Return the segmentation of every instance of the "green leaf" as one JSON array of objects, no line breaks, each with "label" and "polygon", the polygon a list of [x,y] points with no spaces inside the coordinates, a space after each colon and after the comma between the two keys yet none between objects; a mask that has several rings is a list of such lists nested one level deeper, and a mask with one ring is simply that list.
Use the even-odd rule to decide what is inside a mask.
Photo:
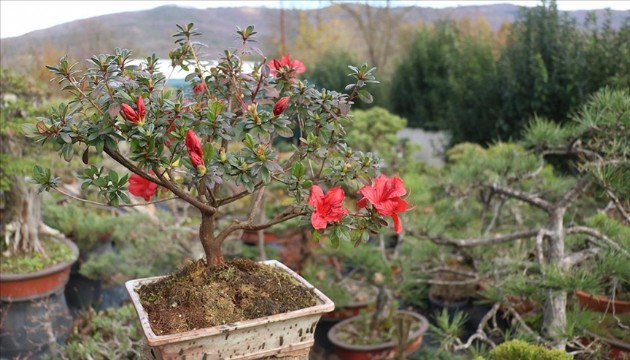
[{"label": "green leaf", "polygon": [[361,89],[363,90],[359,90],[357,94],[358,94],[359,99],[365,103],[369,103],[368,104],[373,102],[373,96],[368,91]]},{"label": "green leaf", "polygon": [[330,242],[333,247],[333,248],[338,249],[339,247],[339,240],[336,229],[329,235]]},{"label": "green leaf", "polygon": [[254,147],[254,140],[252,136],[248,133],[246,133],[243,142],[248,148],[253,149]]},{"label": "green leaf", "polygon": [[297,178],[299,179],[303,177],[305,173],[305,167],[300,161],[296,162],[292,165],[291,174]]},{"label": "green leaf", "polygon": [[323,234],[323,231],[318,230],[314,230],[312,234],[312,237],[315,242],[320,242],[321,238]]},{"label": "green leaf", "polygon": [[68,133],[60,132],[59,135],[64,142],[70,144],[72,143],[72,140],[69,134],[68,136]]}]

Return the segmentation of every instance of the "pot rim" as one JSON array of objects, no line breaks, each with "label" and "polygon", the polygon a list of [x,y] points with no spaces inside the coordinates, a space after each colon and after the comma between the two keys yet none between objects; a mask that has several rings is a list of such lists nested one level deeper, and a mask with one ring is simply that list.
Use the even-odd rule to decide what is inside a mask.
[{"label": "pot rim", "polygon": [[603,341],[609,344],[620,348],[626,350],[630,351],[630,343],[627,343],[617,339],[605,337],[598,335],[588,330],[585,330],[585,333],[592,337]]},{"label": "pot rim", "polygon": [[140,302],[139,296],[135,290],[140,285],[153,282],[169,275],[129,280],[124,284],[127,290],[140,320],[144,335],[149,346],[154,347],[174,342],[181,342],[195,339],[201,337],[211,336],[219,334],[224,334],[237,329],[241,329],[250,328],[282,320],[304,317],[304,316],[320,314],[334,310],[335,304],[324,294],[288,267],[277,260],[268,260],[261,263],[280,268],[286,272],[309,289],[312,289],[319,302],[313,306],[289,312],[226,324],[178,333],[163,335],[156,335],[152,329],[146,312]]},{"label": "pot rim", "polygon": [[609,302],[613,303],[617,305],[628,306],[630,306],[630,301],[615,299],[613,302],[612,298],[605,296],[594,294],[581,290],[575,290],[575,292],[576,296],[581,297],[587,299],[591,299],[598,302],[609,303]]},{"label": "pot rim", "polygon": [[[370,345],[359,345],[349,344],[340,340],[336,334],[338,329],[346,324],[350,323],[359,319],[363,315],[359,315],[341,321],[331,327],[327,335],[328,338],[334,345],[344,349],[367,352],[368,351],[382,350],[396,346],[393,340],[378,344]],[[402,310],[398,310],[396,314],[402,314],[414,318],[420,322],[420,328],[410,335],[410,339],[414,339],[423,336],[427,331],[429,324],[428,320],[422,315],[412,311]]]},{"label": "pot rim", "polygon": [[79,254],[79,250],[77,246],[74,242],[65,237],[54,240],[59,241],[68,246],[73,254],[73,259],[57,263],[38,271],[26,273],[0,273],[0,281],[16,281],[27,280],[47,276],[63,270],[67,268],[77,261]]}]

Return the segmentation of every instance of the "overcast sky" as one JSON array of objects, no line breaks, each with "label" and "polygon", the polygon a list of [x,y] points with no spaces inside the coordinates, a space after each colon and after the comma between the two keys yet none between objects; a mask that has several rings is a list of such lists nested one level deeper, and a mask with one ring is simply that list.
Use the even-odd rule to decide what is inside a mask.
[{"label": "overcast sky", "polygon": [[[71,21],[120,12],[152,9],[160,6],[172,4],[197,8],[255,6],[294,9],[302,9],[322,7],[329,5],[331,1],[321,0],[307,0],[241,1],[148,1],[38,1],[13,0],[0,0],[0,38],[19,36],[35,30],[44,29]],[[439,1],[425,0],[391,0],[392,6],[416,6],[440,8],[468,5],[511,3],[524,6],[536,6],[540,1],[494,1],[460,0]],[[574,10],[610,8],[617,10],[630,10],[630,1],[624,0],[605,1],[601,0],[581,1],[557,0],[559,10]]]}]

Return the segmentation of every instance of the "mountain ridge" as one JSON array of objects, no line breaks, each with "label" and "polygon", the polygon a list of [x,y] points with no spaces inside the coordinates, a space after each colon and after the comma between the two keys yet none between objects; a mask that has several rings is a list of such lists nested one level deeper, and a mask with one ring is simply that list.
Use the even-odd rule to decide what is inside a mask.
[{"label": "mountain ridge", "polygon": [[[175,24],[194,23],[202,35],[198,41],[208,45],[207,51],[213,56],[219,56],[224,49],[236,46],[234,34],[237,26],[244,27],[253,24],[260,36],[259,41],[269,54],[276,50],[279,32],[280,9],[259,7],[219,8],[200,9],[175,5],[163,5],[150,10],[130,11],[82,19],[27,33],[22,36],[0,39],[0,56],[3,67],[21,67],[35,62],[53,63],[65,54],[74,59],[84,59],[95,53],[109,53],[116,47],[133,49],[137,57],[151,56],[150,50],[160,57],[167,57],[174,46],[171,36],[176,30]],[[393,7],[389,9],[393,16],[409,24],[428,23],[447,18],[457,20],[482,16],[486,19],[491,29],[497,31],[503,22],[514,22],[521,6],[503,3],[487,5],[471,5],[439,9],[420,7]],[[337,4],[320,9],[308,10],[285,9],[287,41],[291,41],[295,36],[301,16],[311,21],[312,17],[346,17]],[[619,27],[630,12],[612,10],[612,27]],[[582,23],[588,12],[579,10],[568,13]],[[604,10],[596,10],[596,14],[601,20]]]}]

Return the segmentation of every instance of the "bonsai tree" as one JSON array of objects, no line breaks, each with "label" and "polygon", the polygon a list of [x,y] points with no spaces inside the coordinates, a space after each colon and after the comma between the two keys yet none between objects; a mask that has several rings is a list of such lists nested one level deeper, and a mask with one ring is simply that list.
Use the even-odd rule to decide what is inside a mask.
[{"label": "bonsai tree", "polygon": [[[436,189],[430,214],[414,224],[420,228],[416,235],[444,245],[449,245],[475,258],[486,275],[494,276],[497,282],[494,300],[504,302],[521,331],[530,338],[564,349],[573,334],[579,337],[569,319],[569,294],[577,289],[592,287],[599,279],[599,272],[580,265],[588,259],[597,258],[601,261],[627,264],[630,245],[629,228],[630,170],[628,156],[628,140],[630,136],[630,95],[627,90],[603,89],[594,95],[575,115],[572,122],[562,126],[543,119],[534,119],[525,134],[523,143],[498,143],[486,149],[472,144],[460,144],[449,151],[450,162],[444,180]],[[536,326],[526,323],[506,298],[525,294],[541,301],[542,321]],[[494,345],[482,330],[499,308],[493,307],[493,313],[483,319],[479,331],[457,349],[469,347],[475,339]],[[579,340],[571,343],[579,348]]]},{"label": "bonsai tree", "polygon": [[[174,35],[177,48],[169,54],[170,64],[191,73],[185,78],[189,86],[184,92],[167,87],[168,77],[159,70],[159,59],[153,54],[138,64],[129,50],[116,48],[114,53],[91,56],[86,70],[79,70],[64,57],[57,65],[48,67],[71,97],[70,104],[62,104],[31,127],[31,135],[39,143],[50,142],[64,159],[70,160],[77,151],[82,153],[86,168],[81,177],[84,187],[95,186],[109,205],[115,206],[130,202],[128,192],[151,203],[178,198],[195,207],[200,215],[199,238],[204,250],[207,269],[225,263],[220,246],[231,233],[242,230],[257,231],[294,218],[308,216],[318,239],[326,232],[332,242],[345,241],[362,242],[392,219],[396,232],[403,231],[398,213],[407,210],[404,185],[399,178],[380,175],[372,181],[381,163],[374,154],[351,150],[343,141],[350,107],[357,98],[372,99],[362,87],[375,82],[374,69],[365,65],[349,68],[354,83],[348,86],[349,94],[317,89],[296,77],[306,69],[301,62],[286,55],[270,61],[251,44],[256,33],[252,26],[237,31],[240,44],[238,50],[227,50],[215,64],[202,59],[201,46],[195,39],[199,34],[191,24],[177,26],[178,30]],[[268,221],[256,222],[253,212],[261,206],[262,190],[273,183],[280,183],[294,201]],[[252,212],[249,217],[233,218],[225,227],[217,228],[218,219],[227,215],[223,210],[227,205],[250,198]],[[125,168],[123,173],[87,162],[90,153],[103,153]],[[34,179],[46,190],[58,187],[59,180],[51,175],[51,170],[37,166]],[[344,207],[345,188],[363,195],[353,212]],[[299,139],[289,153],[279,153],[274,143],[295,137]],[[251,70],[245,70],[245,60],[254,58],[255,64]]]},{"label": "bonsai tree", "polygon": [[41,96],[38,88],[9,69],[2,68],[0,72],[0,108],[1,112],[0,125],[0,184],[0,235],[3,241],[0,247],[2,254],[2,271],[6,273],[28,272],[41,269],[51,264],[73,258],[70,250],[53,242],[46,242],[47,236],[59,237],[60,233],[42,222],[41,197],[27,176],[30,168],[36,163],[35,158],[43,153],[27,147],[27,143],[21,124],[27,119],[35,116],[40,109],[35,107]]}]

